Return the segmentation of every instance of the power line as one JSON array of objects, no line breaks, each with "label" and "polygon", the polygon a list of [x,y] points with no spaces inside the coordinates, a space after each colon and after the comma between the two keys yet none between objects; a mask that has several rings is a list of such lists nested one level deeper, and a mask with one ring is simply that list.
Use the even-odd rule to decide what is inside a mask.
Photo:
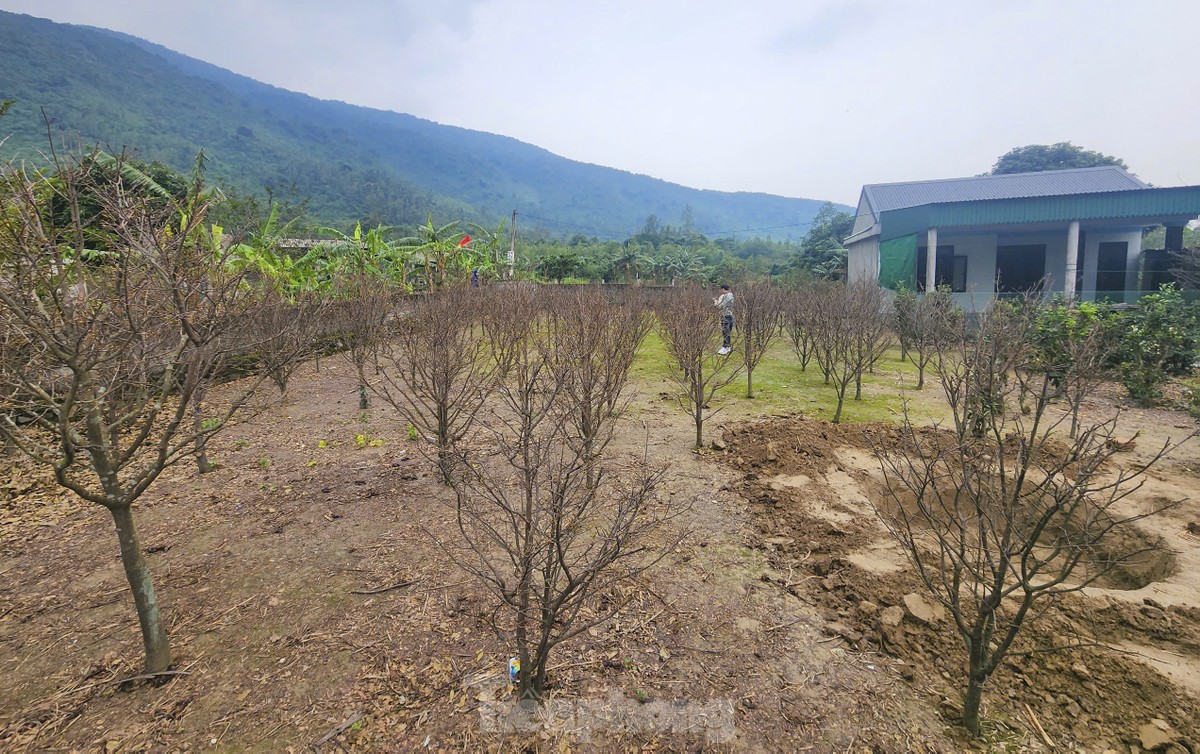
[{"label": "power line", "polygon": [[756,228],[747,228],[736,230],[730,230],[702,233],[705,235],[718,237],[727,234],[747,232],[754,232],[764,230],[768,230],[797,227],[810,227],[815,224],[815,220],[811,221],[791,224],[771,226],[767,226]]},{"label": "power line", "polygon": [[520,213],[526,218],[530,219],[581,230],[591,231],[598,234],[606,234],[618,237],[623,236],[627,237],[635,234],[627,231],[602,228],[595,226],[581,225],[564,221],[536,216],[526,213]]}]

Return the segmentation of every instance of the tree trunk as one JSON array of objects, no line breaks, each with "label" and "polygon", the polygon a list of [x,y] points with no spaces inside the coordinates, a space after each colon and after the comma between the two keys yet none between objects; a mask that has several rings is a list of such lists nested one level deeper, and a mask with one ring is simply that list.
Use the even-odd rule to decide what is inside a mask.
[{"label": "tree trunk", "polygon": [[519,608],[515,639],[518,647],[518,660],[520,667],[517,683],[518,698],[521,702],[530,701],[536,702],[537,696],[533,686],[535,674],[531,655],[528,649],[527,627],[525,623],[525,613],[528,608]]},{"label": "tree trunk", "polygon": [[197,464],[198,473],[204,474],[214,470],[207,457],[206,452],[207,435],[203,434],[203,402],[205,391],[202,386],[196,389],[193,401],[193,430],[195,434],[194,451]]},{"label": "tree trunk", "polygon": [[855,381],[856,389],[854,397],[856,401],[862,400],[862,373],[858,372],[855,376]]},{"label": "tree trunk", "polygon": [[168,670],[172,662],[166,630],[160,613],[149,570],[143,556],[137,531],[130,507],[126,505],[110,509],[119,537],[122,561],[128,582],[133,592],[143,639],[146,659],[145,667],[146,673],[159,673]]},{"label": "tree trunk", "polygon": [[[534,661],[536,668],[535,676],[531,683],[531,690],[533,694],[533,698],[540,701],[543,697],[548,676],[549,664],[549,655],[553,647],[547,633],[548,625],[543,625],[541,634]],[[556,617],[554,613],[544,611],[542,618],[544,624],[553,625]],[[548,600],[551,596],[544,591],[542,596],[543,600]]]},{"label": "tree trunk", "polygon": [[980,732],[980,709],[984,685],[988,676],[984,669],[986,664],[987,644],[991,631],[984,631],[983,608],[976,619],[976,625],[967,642],[968,654],[968,686],[964,697],[962,723],[972,735],[978,737]]},{"label": "tree trunk", "polygon": [[835,414],[831,423],[839,424],[843,408],[845,395],[845,388],[837,390],[838,401]]},{"label": "tree trunk", "polygon": [[359,397],[359,410],[365,410],[368,408],[368,403],[367,390],[365,384],[360,384],[358,389]]},{"label": "tree trunk", "polygon": [[454,482],[453,473],[453,453],[449,447],[441,447],[437,448],[438,466],[444,485],[453,486]]},{"label": "tree trunk", "polygon": [[517,590],[517,618],[515,633],[520,669],[518,692],[522,703],[538,701],[537,690],[534,686],[537,670],[530,648],[529,628],[535,622],[531,614],[534,564],[533,559],[533,534],[535,526],[534,471],[530,445],[531,440],[529,422],[522,422],[519,441],[521,446],[524,502],[522,510],[523,522],[518,551],[520,568]]},{"label": "tree trunk", "polygon": [[973,736],[978,736],[980,732],[980,709],[984,682],[971,673],[963,704],[962,723]]},{"label": "tree trunk", "polygon": [[594,441],[589,433],[585,439],[582,453],[585,466],[586,475],[585,480],[587,489],[591,490],[596,488],[595,459],[593,456],[593,447]]},{"label": "tree trunk", "polygon": [[749,400],[754,398],[753,389],[753,378],[752,380],[753,370],[751,369],[747,369],[747,392],[746,396]]},{"label": "tree trunk", "polygon": [[451,438],[448,407],[440,404],[437,408],[437,450],[438,466],[444,483],[449,486],[453,486],[453,463],[452,452],[454,444]]},{"label": "tree trunk", "polygon": [[703,417],[702,416],[703,408],[698,408],[695,417],[695,427],[696,431],[695,438],[695,447],[699,449],[703,447],[702,434]]}]

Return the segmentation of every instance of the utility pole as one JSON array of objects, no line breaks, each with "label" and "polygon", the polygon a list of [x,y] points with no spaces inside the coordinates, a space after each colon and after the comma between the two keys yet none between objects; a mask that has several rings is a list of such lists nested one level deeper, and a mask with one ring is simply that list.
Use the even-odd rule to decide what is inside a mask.
[{"label": "utility pole", "polygon": [[512,213],[511,234],[511,239],[510,248],[508,254],[508,276],[511,280],[514,274],[515,260],[515,244],[516,236],[517,210],[514,209]]}]

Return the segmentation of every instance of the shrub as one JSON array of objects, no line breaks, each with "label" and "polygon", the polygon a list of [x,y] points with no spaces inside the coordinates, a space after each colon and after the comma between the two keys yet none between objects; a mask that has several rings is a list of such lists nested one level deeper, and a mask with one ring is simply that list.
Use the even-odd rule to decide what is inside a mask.
[{"label": "shrub", "polygon": [[1184,301],[1179,289],[1165,284],[1158,293],[1145,296],[1138,307],[1115,315],[1113,324],[1117,339],[1112,360],[1131,398],[1147,406],[1161,397],[1162,386],[1170,377],[1189,375],[1200,352],[1200,320],[1195,306]]},{"label": "shrub", "polygon": [[1031,327],[1031,340],[1033,348],[1031,367],[1046,378],[1054,389],[1053,398],[1063,397],[1067,401],[1071,416],[1070,438],[1075,438],[1078,430],[1083,399],[1104,376],[1104,365],[1109,359],[1113,346],[1114,332],[1097,304],[1085,302],[1074,305],[1060,300],[1038,311]]},{"label": "shrub", "polygon": [[1065,373],[1070,370],[1075,360],[1072,346],[1076,342],[1087,337],[1101,324],[1100,310],[1095,303],[1083,302],[1073,305],[1063,301],[1057,301],[1040,311],[1034,324],[1033,341],[1039,368],[1055,381],[1060,380]]}]

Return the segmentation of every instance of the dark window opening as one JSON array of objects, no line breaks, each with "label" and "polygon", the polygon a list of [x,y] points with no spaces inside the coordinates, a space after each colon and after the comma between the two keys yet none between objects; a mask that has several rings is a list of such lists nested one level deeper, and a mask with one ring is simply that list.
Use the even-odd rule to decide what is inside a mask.
[{"label": "dark window opening", "polygon": [[1173,270],[1179,265],[1178,259],[1166,250],[1160,249],[1158,250],[1146,250],[1142,255],[1141,285],[1140,290],[1145,291],[1157,292],[1162,284],[1181,284]]},{"label": "dark window opening", "polygon": [[[961,293],[966,292],[967,257],[962,255],[954,256],[954,245],[938,245],[935,267],[935,283],[937,287],[948,286],[952,292]],[[920,292],[925,292],[925,281],[927,250],[927,246],[919,246],[917,251],[916,274],[916,289]]]},{"label": "dark window opening", "polygon": [[997,274],[996,289],[997,293],[1020,293],[1040,290],[1044,284],[1046,247],[1043,243],[1034,245],[1002,245],[997,247],[997,259],[996,268]]},{"label": "dark window opening", "polygon": [[1128,253],[1128,242],[1100,242],[1098,249],[1096,284],[1097,298],[1110,298],[1118,301],[1122,300],[1126,282],[1126,277]]}]

